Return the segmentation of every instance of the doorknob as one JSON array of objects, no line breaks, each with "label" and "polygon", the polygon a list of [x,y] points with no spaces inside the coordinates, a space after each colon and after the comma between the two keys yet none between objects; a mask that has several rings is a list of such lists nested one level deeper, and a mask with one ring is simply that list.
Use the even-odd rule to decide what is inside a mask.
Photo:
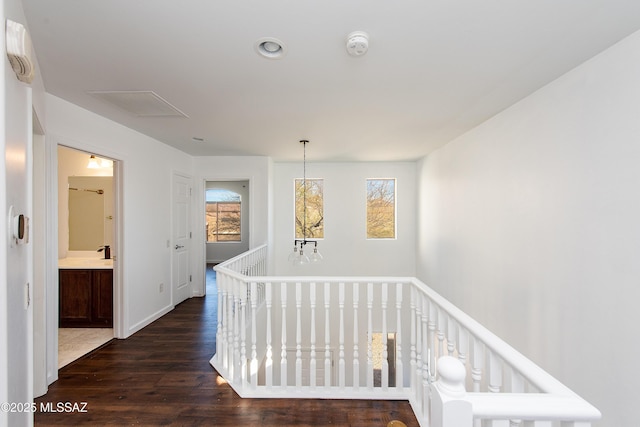
[{"label": "doorknob", "polygon": [[175,248],[177,250],[183,248],[185,247],[182,245],[177,245],[176,243]]}]

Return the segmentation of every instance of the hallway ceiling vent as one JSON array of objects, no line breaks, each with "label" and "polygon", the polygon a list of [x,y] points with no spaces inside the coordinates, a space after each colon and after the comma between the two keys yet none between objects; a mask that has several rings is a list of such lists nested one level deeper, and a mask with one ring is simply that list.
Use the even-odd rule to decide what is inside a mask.
[{"label": "hallway ceiling vent", "polygon": [[129,113],[138,117],[188,117],[186,114],[152,91],[89,91],[88,93]]}]

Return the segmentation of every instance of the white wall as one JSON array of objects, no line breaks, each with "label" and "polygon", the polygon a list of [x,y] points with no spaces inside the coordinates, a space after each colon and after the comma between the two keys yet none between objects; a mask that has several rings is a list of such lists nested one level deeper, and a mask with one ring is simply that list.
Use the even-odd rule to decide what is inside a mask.
[{"label": "white wall", "polygon": [[637,426],[636,404],[640,401],[640,371],[636,368],[640,357],[638,302],[640,298],[640,190],[640,33],[635,34],[424,159],[419,166],[419,245],[418,276],[435,289],[603,411],[602,426]]},{"label": "white wall", "polygon": [[[274,236],[273,240],[275,269],[277,275],[384,275],[415,276],[415,209],[415,162],[343,163],[308,163],[306,178],[324,178],[324,239],[319,241],[318,248],[324,258],[321,263],[298,267],[293,266],[286,260],[293,248],[294,234],[294,179],[303,177],[302,163],[274,163]],[[397,222],[397,238],[392,240],[367,240],[366,235],[366,182],[367,178],[396,178]]]},{"label": "white wall", "polygon": [[124,322],[121,333],[126,337],[149,323],[172,308],[171,292],[159,292],[159,283],[165,283],[165,289],[170,289],[171,279],[171,234],[171,184],[174,171],[192,175],[192,158],[184,153],[65,101],[52,95],[47,95],[47,107],[48,115],[47,138],[49,143],[63,145],[119,160],[122,167],[121,183],[123,187],[122,220],[124,229],[122,247],[115,255],[123,273],[123,294]]}]

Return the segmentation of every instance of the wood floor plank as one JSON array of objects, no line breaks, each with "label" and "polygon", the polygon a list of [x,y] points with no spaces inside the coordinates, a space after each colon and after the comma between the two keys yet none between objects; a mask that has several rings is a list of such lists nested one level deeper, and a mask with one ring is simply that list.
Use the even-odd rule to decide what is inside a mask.
[{"label": "wood floor plank", "polygon": [[[215,351],[216,305],[214,296],[187,300],[163,317],[125,340],[115,340],[59,370],[59,380],[50,385],[48,393],[35,401],[38,410],[35,414],[35,426],[73,425],[78,426],[257,426],[320,426],[385,427],[390,420],[401,420],[408,426],[419,426],[407,401],[327,400],[301,399],[241,399],[218,375],[208,362]],[[86,412],[40,412],[42,404],[55,408],[58,403],[86,403]]]}]

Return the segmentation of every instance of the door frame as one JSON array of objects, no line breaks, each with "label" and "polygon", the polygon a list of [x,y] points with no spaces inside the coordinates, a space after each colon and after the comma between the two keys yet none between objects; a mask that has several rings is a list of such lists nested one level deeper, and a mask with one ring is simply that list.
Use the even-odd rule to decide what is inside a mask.
[{"label": "door frame", "polygon": [[247,223],[249,236],[248,241],[249,249],[254,248],[254,222],[253,213],[255,208],[254,197],[254,177],[244,175],[234,176],[224,176],[200,175],[198,181],[199,188],[195,190],[199,196],[197,200],[193,204],[196,208],[197,213],[195,227],[196,230],[203,230],[202,234],[197,232],[197,236],[203,236],[199,239],[195,239],[193,244],[199,244],[200,248],[199,254],[200,260],[198,261],[198,272],[201,276],[198,281],[201,287],[199,296],[206,296],[206,273],[207,265],[206,244],[207,244],[204,231],[206,228],[205,211],[206,207],[206,186],[207,182],[248,182],[249,204]]},{"label": "door frame", "polygon": [[46,264],[45,268],[46,320],[46,382],[48,386],[58,379],[58,303],[59,298],[58,267],[58,162],[57,149],[59,145],[114,160],[113,176],[114,184],[114,245],[116,249],[113,270],[113,286],[114,290],[113,311],[113,329],[115,338],[125,338],[124,328],[126,324],[126,301],[123,281],[125,266],[123,265],[125,248],[123,246],[124,241],[123,212],[124,166],[125,160],[121,154],[75,141],[45,136],[45,162],[46,168],[45,199],[46,211],[45,215],[46,229]]}]

